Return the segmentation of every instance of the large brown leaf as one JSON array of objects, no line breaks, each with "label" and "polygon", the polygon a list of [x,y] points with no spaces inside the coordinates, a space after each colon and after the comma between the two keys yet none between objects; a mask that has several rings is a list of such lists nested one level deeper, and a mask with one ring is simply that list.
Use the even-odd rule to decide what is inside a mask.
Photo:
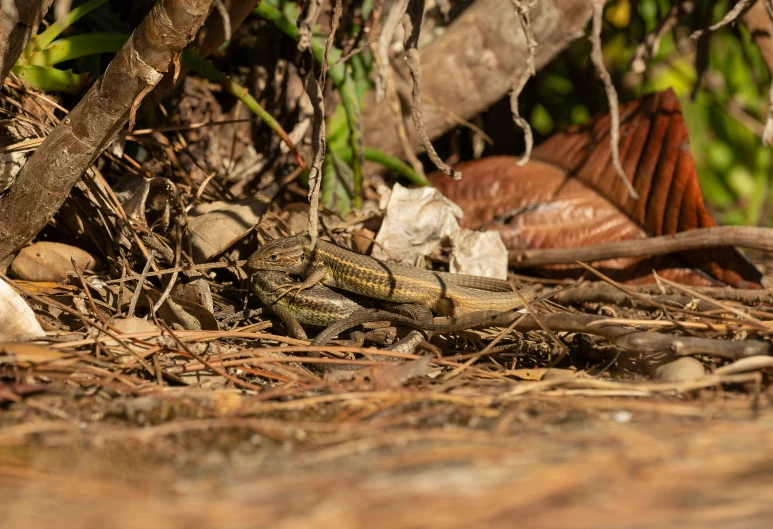
[{"label": "large brown leaf", "polygon": [[[623,166],[640,196],[639,200],[631,199],[612,167],[609,140],[609,114],[601,115],[582,125],[553,136],[534,149],[533,161],[523,167],[516,166],[516,157],[492,157],[461,164],[455,168],[463,172],[464,178],[457,182],[438,172],[429,176],[430,181],[464,210],[463,226],[477,228],[519,207],[531,205],[531,209],[514,217],[506,224],[489,227],[499,230],[508,249],[580,247],[614,241],[638,239],[716,225],[705,208],[678,99],[672,90],[653,94],[621,106],[621,133],[620,152]],[[615,259],[594,263],[617,278],[630,281],[648,281],[652,270],[683,283],[698,285],[724,284],[749,288],[758,287],[762,274],[739,252],[731,247],[687,252],[648,259]],[[574,266],[544,267],[543,272],[555,275],[556,269],[578,271]]]}]

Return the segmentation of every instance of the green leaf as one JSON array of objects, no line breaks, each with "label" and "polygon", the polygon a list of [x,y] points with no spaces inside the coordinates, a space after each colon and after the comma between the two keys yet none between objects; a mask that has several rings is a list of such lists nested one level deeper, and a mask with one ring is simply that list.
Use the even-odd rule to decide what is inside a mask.
[{"label": "green leaf", "polygon": [[130,36],[122,33],[92,33],[63,38],[54,41],[43,50],[36,53],[29,59],[28,64],[43,66],[52,66],[59,63],[85,56],[103,53],[115,53],[120,50]]},{"label": "green leaf", "polygon": [[72,9],[67,15],[50,25],[47,29],[29,41],[22,54],[20,61],[26,63],[31,60],[32,56],[48,47],[60,34],[85,15],[109,1],[110,0],[92,0]]},{"label": "green leaf", "polygon": [[35,88],[45,92],[60,92],[74,94],[81,92],[90,81],[88,74],[76,74],[69,70],[65,71],[47,66],[21,65],[16,65],[11,69],[15,74]]}]

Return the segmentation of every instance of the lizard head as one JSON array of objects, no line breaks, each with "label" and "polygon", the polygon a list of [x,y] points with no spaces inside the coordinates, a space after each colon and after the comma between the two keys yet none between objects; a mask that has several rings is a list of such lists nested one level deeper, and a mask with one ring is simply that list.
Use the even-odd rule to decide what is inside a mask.
[{"label": "lizard head", "polygon": [[259,270],[271,270],[284,271],[291,274],[302,275],[308,266],[305,250],[309,243],[308,236],[300,235],[298,236],[284,237],[272,240],[262,245],[247,261],[247,268],[252,271]]}]

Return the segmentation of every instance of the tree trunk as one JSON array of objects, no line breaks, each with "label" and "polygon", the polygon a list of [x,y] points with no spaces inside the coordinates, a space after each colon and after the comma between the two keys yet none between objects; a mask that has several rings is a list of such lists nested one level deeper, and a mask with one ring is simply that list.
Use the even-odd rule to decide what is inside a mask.
[{"label": "tree trunk", "polygon": [[54,0],[0,0],[0,81],[6,77],[32,36],[36,34],[40,23]]},{"label": "tree trunk", "polygon": [[153,88],[170,68],[173,58],[193,39],[212,8],[212,0],[159,0],[91,89],[66,118],[61,121],[25,165],[16,183],[5,196],[0,197],[0,271],[4,271],[17,251],[34,237],[63,203],[71,188],[122,129],[142,98]]}]

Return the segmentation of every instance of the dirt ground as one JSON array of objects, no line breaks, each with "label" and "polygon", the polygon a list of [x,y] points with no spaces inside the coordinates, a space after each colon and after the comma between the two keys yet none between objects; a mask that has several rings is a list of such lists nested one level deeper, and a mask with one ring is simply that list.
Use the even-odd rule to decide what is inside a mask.
[{"label": "dirt ground", "polygon": [[[687,397],[634,398],[583,394],[582,390],[523,391],[527,382],[516,382],[473,395],[450,391],[444,399],[418,389],[410,392],[340,393],[264,404],[226,389],[198,399],[167,394],[118,399],[90,418],[73,410],[62,410],[60,419],[45,413],[54,397],[27,400],[2,411],[4,426],[0,431],[1,496],[5,528],[40,527],[243,527],[418,528],[422,527],[737,528],[769,527],[773,509],[773,414],[769,392],[758,396],[704,389]],[[84,397],[81,405],[98,409]]]}]

